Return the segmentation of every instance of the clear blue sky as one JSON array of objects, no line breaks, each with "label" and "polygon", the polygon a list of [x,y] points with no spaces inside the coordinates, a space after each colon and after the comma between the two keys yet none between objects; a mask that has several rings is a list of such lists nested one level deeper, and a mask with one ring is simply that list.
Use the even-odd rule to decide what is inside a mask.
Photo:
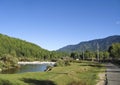
[{"label": "clear blue sky", "polygon": [[94,39],[102,38],[113,35],[120,35],[120,0],[0,0],[0,33],[4,34],[34,43],[42,47],[43,48],[50,50],[55,50],[67,45],[72,44],[76,44],[82,41],[86,41]]}]

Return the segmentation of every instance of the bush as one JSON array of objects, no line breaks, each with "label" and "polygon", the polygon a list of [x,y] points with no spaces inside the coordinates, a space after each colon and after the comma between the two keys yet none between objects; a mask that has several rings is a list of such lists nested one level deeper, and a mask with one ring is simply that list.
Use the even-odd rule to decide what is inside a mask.
[{"label": "bush", "polygon": [[0,68],[2,69],[6,69],[13,68],[18,66],[18,59],[17,58],[12,56],[8,54],[4,54],[0,59]]},{"label": "bush", "polygon": [[4,62],[2,61],[0,61],[0,67],[1,69],[4,65]]},{"label": "bush", "polygon": [[56,66],[69,66],[70,65],[70,61],[68,60],[58,60],[55,65]]}]

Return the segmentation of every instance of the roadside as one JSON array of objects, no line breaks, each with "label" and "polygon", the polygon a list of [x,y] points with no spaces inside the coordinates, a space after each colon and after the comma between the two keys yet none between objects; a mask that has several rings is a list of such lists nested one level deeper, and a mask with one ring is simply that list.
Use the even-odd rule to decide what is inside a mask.
[{"label": "roadside", "polygon": [[99,78],[98,83],[95,85],[105,85],[105,72],[101,73],[98,74]]}]

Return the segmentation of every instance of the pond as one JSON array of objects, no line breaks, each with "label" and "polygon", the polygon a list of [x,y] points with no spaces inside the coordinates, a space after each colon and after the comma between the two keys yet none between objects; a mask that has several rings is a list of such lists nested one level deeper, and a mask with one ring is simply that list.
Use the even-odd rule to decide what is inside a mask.
[{"label": "pond", "polygon": [[24,64],[26,65],[22,64],[20,68],[12,69],[0,72],[3,74],[12,74],[19,73],[32,72],[44,72],[45,71],[47,66],[53,66],[53,64]]}]

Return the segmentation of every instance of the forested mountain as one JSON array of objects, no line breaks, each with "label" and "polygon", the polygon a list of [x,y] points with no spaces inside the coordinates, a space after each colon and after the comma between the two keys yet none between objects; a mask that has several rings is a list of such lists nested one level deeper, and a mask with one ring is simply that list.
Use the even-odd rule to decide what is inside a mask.
[{"label": "forested mountain", "polygon": [[33,58],[42,60],[56,58],[56,57],[58,58],[64,55],[64,54],[59,52],[59,53],[54,51],[50,51],[46,50],[35,44],[19,39],[7,36],[7,35],[0,34],[0,57],[2,57],[6,54],[8,54],[14,57],[21,58],[28,58],[26,59],[30,58],[34,59]]},{"label": "forested mountain", "polygon": [[10,54],[14,56],[21,57],[40,57],[41,55],[41,57],[45,55],[45,53],[49,52],[48,51],[44,49],[43,49],[40,47],[32,43],[22,40],[15,38],[10,37],[6,35],[0,34],[0,56],[2,56],[4,54]]},{"label": "forested mountain", "polygon": [[108,50],[109,46],[110,46],[114,43],[120,43],[120,35],[116,35],[114,36],[110,36],[106,38],[101,39],[97,39],[84,42],[80,42],[79,44],[73,45],[69,45],[62,48],[56,51],[59,51],[64,52],[62,51],[66,52],[70,52],[68,53],[76,51],[78,52],[82,52],[84,49],[84,51],[87,50],[92,51],[96,51],[98,47],[100,51],[104,51]]}]

